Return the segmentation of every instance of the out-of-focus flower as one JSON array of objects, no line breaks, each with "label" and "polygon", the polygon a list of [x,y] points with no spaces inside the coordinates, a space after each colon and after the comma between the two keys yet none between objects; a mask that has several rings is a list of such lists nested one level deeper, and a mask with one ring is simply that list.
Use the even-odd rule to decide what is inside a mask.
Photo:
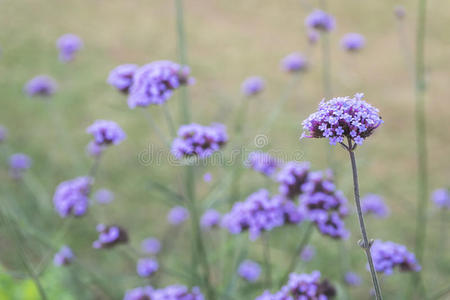
[{"label": "out-of-focus flower", "polygon": [[363,94],[355,94],[354,98],[346,97],[342,97],[334,98],[328,101],[322,101],[319,105],[318,110],[312,114],[302,123],[304,130],[302,137],[313,138],[328,138],[331,145],[344,142],[344,138],[349,138],[359,145],[361,145],[365,139],[371,135],[383,122],[379,114],[379,110],[362,100]]},{"label": "out-of-focus flower", "polygon": [[134,72],[132,80],[133,83],[129,89],[128,106],[132,109],[138,106],[142,107],[146,107],[150,105],[163,105],[172,95],[174,90],[183,85],[192,84],[194,80],[190,76],[190,72],[189,68],[170,61],[161,60],[163,61],[156,61],[143,66]]},{"label": "out-of-focus flower", "polygon": [[302,163],[292,161],[285,164],[277,175],[277,180],[280,184],[279,189],[280,194],[292,199],[299,195],[303,192],[302,186],[307,180],[310,168],[310,164],[306,162]]},{"label": "out-of-focus flower", "polygon": [[180,285],[171,285],[173,286],[168,286],[162,289],[158,289],[153,292],[151,300],[205,300],[203,295],[198,287],[194,287],[190,290],[186,286]]},{"label": "out-of-focus flower", "polygon": [[137,287],[137,288],[126,291],[125,295],[123,299],[124,300],[153,300],[153,294],[154,290],[153,287],[149,286],[146,286],[142,287]]},{"label": "out-of-focus flower", "polygon": [[309,28],[327,32],[333,30],[335,27],[335,20],[332,16],[321,10],[314,10],[313,12],[309,14],[305,20],[305,25]]},{"label": "out-of-focus flower", "polygon": [[9,174],[11,178],[16,179],[20,179],[23,177],[23,173],[31,167],[32,161],[30,157],[29,156],[22,153],[16,153],[12,155],[11,155],[9,159]]},{"label": "out-of-focus flower", "polygon": [[179,225],[183,223],[188,219],[189,215],[189,213],[187,209],[181,206],[176,206],[171,209],[168,214],[167,217],[168,222],[172,225]]},{"label": "out-of-focus flower", "polygon": [[8,135],[8,131],[7,128],[1,125],[0,126],[0,143],[4,142],[6,139]]},{"label": "out-of-focus flower", "polygon": [[103,204],[107,204],[113,201],[114,199],[114,193],[108,189],[103,188],[96,191],[94,195],[94,198],[98,203]]},{"label": "out-of-focus flower", "polygon": [[[414,254],[408,251],[405,246],[388,241],[384,242],[377,240],[372,244],[371,250],[374,266],[376,271],[382,273],[386,275],[390,275],[394,272],[394,268],[398,267],[400,271],[414,271],[416,272],[422,270],[416,259]],[[369,266],[366,267],[369,269]]]},{"label": "out-of-focus flower", "polygon": [[365,46],[365,38],[361,34],[355,33],[347,33],[349,34],[344,35],[342,39],[341,40],[341,46],[346,50],[350,52],[355,52],[361,49]]},{"label": "out-of-focus flower", "polygon": [[385,203],[384,200],[381,196],[374,194],[368,194],[361,199],[361,208],[363,213],[366,214],[372,214],[377,217],[380,218],[385,218],[390,214],[389,209]]},{"label": "out-of-focus flower", "polygon": [[345,282],[350,286],[357,286],[361,285],[362,281],[361,277],[357,274],[353,272],[347,272],[345,275]]},{"label": "out-of-focus flower", "polygon": [[404,7],[400,5],[397,5],[394,9],[394,13],[396,17],[396,18],[400,20],[404,18],[406,14],[406,11]]},{"label": "out-of-focus flower", "polygon": [[307,262],[310,261],[314,258],[316,252],[314,247],[310,245],[306,245],[303,250],[300,254],[301,261],[302,260]]},{"label": "out-of-focus flower", "polygon": [[106,148],[106,146],[97,144],[96,142],[92,141],[88,143],[88,144],[86,147],[86,153],[91,156],[95,158],[96,158],[100,157],[103,152]]},{"label": "out-of-focus flower", "polygon": [[64,218],[70,215],[81,216],[85,214],[88,208],[89,204],[89,195],[93,181],[92,177],[78,177],[71,180],[65,181],[59,184],[56,189],[54,195],[53,200],[54,206],[59,215]]},{"label": "out-of-focus flower", "polygon": [[265,82],[264,81],[261,77],[257,76],[251,76],[253,77],[249,77],[244,80],[241,86],[241,90],[244,95],[248,97],[251,96],[256,95],[263,91],[265,86]]},{"label": "out-of-focus flower", "polygon": [[57,84],[55,80],[49,76],[45,75],[39,75],[29,80],[25,85],[24,90],[26,94],[30,97],[38,96],[43,97],[47,97],[51,96],[56,92],[57,88]]},{"label": "out-of-focus flower", "polygon": [[111,248],[119,244],[123,244],[128,242],[128,235],[124,229],[119,226],[114,225],[108,226],[103,224],[99,224],[96,228],[97,232],[99,232],[99,236],[97,240],[93,242],[93,248],[98,249],[107,248]]},{"label": "out-of-focus flower", "polygon": [[141,248],[144,253],[155,255],[159,253],[161,249],[161,242],[156,238],[151,237],[143,240],[141,244]]},{"label": "out-of-focus flower", "polygon": [[244,279],[250,282],[255,282],[260,276],[261,272],[261,268],[259,264],[251,260],[245,260],[239,265],[238,270],[238,275]]},{"label": "out-of-focus flower", "polygon": [[304,71],[307,69],[308,65],[306,58],[300,53],[296,52],[290,54],[283,58],[281,62],[281,66],[284,71],[289,72],[297,72]]},{"label": "out-of-focus flower", "polygon": [[126,134],[122,129],[117,123],[113,121],[101,120],[97,120],[85,130],[86,132],[94,137],[94,142],[98,145],[104,146],[109,145],[115,145],[119,144],[126,138]]},{"label": "out-of-focus flower", "polygon": [[70,264],[75,258],[75,257],[72,251],[69,247],[64,245],[60,249],[54,256],[53,262],[55,266],[65,266]]},{"label": "out-of-focus flower", "polygon": [[59,57],[60,61],[64,62],[68,62],[72,61],[75,57],[76,53],[83,48],[83,42],[80,37],[76,35],[68,33],[61,36],[57,41],[57,47],[59,50]]},{"label": "out-of-focus flower", "polygon": [[212,174],[208,172],[204,174],[203,177],[203,181],[206,182],[211,182],[212,180]]},{"label": "out-of-focus flower", "polygon": [[214,227],[217,227],[220,223],[221,218],[221,214],[217,211],[213,209],[208,209],[202,216],[200,222],[201,227],[206,230],[206,229],[210,229]]},{"label": "out-of-focus flower", "polygon": [[134,73],[138,70],[139,66],[134,64],[124,64],[118,66],[111,71],[108,76],[107,83],[114,87],[123,93],[127,95],[133,83],[133,79]]},{"label": "out-of-focus flower", "polygon": [[221,124],[215,123],[210,126],[204,126],[194,123],[181,126],[178,130],[178,137],[174,139],[171,149],[172,154],[178,159],[186,158],[195,156],[201,159],[207,158],[215,152],[219,150],[227,143],[228,139],[225,126]]},{"label": "out-of-focus flower", "polygon": [[150,277],[159,269],[159,265],[157,261],[157,260],[150,258],[142,258],[144,259],[139,259],[136,269],[137,273],[140,277]]},{"label": "out-of-focus flower", "polygon": [[450,194],[448,190],[449,189],[442,188],[441,189],[437,189],[433,192],[432,197],[432,199],[436,206],[443,209],[446,208],[446,209],[450,209]]},{"label": "out-of-focus flower", "polygon": [[309,44],[314,45],[316,44],[319,39],[320,35],[319,34],[316,30],[310,29],[307,34]]},{"label": "out-of-focus flower", "polygon": [[260,173],[269,177],[275,173],[277,169],[280,165],[280,160],[272,156],[268,153],[258,151],[256,152],[251,152],[248,156],[247,160],[245,162],[245,166],[254,170]]}]

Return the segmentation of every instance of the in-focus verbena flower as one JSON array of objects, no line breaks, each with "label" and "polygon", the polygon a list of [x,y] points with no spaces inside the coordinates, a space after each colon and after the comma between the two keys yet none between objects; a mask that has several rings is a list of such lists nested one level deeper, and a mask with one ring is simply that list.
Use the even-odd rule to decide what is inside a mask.
[{"label": "in-focus verbena flower", "polygon": [[57,187],[54,194],[53,200],[54,206],[59,215],[64,218],[70,215],[81,216],[85,214],[88,208],[89,204],[89,196],[93,180],[91,177],[84,176],[86,177],[78,177],[74,179],[62,182]]},{"label": "in-focus verbena flower", "polygon": [[174,139],[171,148],[172,154],[178,159],[192,157],[196,157],[203,159],[208,157],[225,145],[228,140],[228,138],[225,125],[215,123],[208,126],[204,126],[194,123],[187,125],[182,125],[178,130],[178,137]]},{"label": "in-focus verbena flower", "polygon": [[319,105],[318,110],[312,114],[302,123],[304,130],[302,137],[313,138],[328,138],[331,145],[342,143],[345,138],[349,138],[359,145],[361,145],[365,139],[371,135],[375,129],[379,127],[383,122],[379,114],[379,110],[362,100],[363,94],[355,94],[354,98],[346,97],[342,97],[334,98],[328,101],[322,101]]},{"label": "in-focus verbena flower", "polygon": [[61,36],[57,41],[57,47],[59,50],[59,57],[60,61],[64,62],[68,62],[72,61],[75,57],[76,53],[83,48],[83,42],[80,37],[76,35],[68,33]]},{"label": "in-focus verbena flower", "polygon": [[221,218],[221,214],[216,210],[212,209],[208,209],[202,216],[200,222],[201,227],[205,230],[210,229],[214,227],[217,227],[220,223]]},{"label": "in-focus verbena flower", "polygon": [[11,178],[16,179],[21,179],[23,175],[23,173],[31,167],[32,162],[31,158],[27,155],[22,153],[15,153],[10,156],[9,161],[9,174]]},{"label": "in-focus verbena flower", "polygon": [[285,164],[277,175],[277,180],[279,184],[279,190],[280,194],[291,199],[293,199],[299,195],[303,192],[302,186],[307,180],[310,168],[310,164],[307,162],[300,163],[298,162],[292,161]]},{"label": "in-focus verbena flower", "polygon": [[440,208],[450,209],[450,194],[448,189],[442,188],[441,189],[437,189],[433,192],[432,197],[432,199],[436,206]]},{"label": "in-focus verbena flower", "polygon": [[54,255],[53,262],[55,266],[65,266],[70,264],[75,258],[75,257],[72,251],[69,247],[64,245],[65,246],[62,246],[58,252]]},{"label": "in-focus verbena flower", "polygon": [[283,58],[281,62],[281,66],[284,71],[289,72],[298,72],[303,71],[307,69],[308,65],[306,58],[300,53],[296,52],[290,54]]},{"label": "in-focus verbena flower", "polygon": [[245,260],[239,265],[238,270],[238,275],[242,278],[246,280],[246,281],[253,282],[257,281],[260,276],[261,272],[261,268],[259,264],[251,260]]},{"label": "in-focus verbena flower", "polygon": [[94,142],[98,145],[104,146],[109,145],[116,145],[122,142],[126,138],[126,134],[122,129],[117,123],[113,121],[101,120],[97,120],[85,130],[86,132],[94,137]]},{"label": "in-focus verbena flower", "polygon": [[316,252],[314,247],[310,245],[306,245],[303,250],[300,254],[300,256],[301,260],[306,262],[311,261],[314,257]]},{"label": "in-focus verbena flower", "polygon": [[168,222],[173,225],[179,225],[183,223],[188,219],[189,215],[189,213],[187,209],[181,206],[176,206],[171,209],[168,214],[167,217]]},{"label": "in-focus verbena flower", "polygon": [[355,52],[361,49],[365,46],[365,38],[361,34],[355,33],[347,33],[349,34],[344,35],[342,39],[341,40],[341,46],[346,50],[350,52]]},{"label": "in-focus verbena flower", "polygon": [[39,96],[40,97],[47,97],[51,96],[56,92],[57,88],[57,84],[55,80],[49,76],[45,75],[38,75],[30,80],[25,84],[24,91],[29,97]]},{"label": "in-focus verbena flower", "polygon": [[244,80],[241,86],[241,90],[244,95],[248,97],[251,96],[256,95],[260,93],[264,90],[265,84],[264,80],[261,77],[257,76],[251,76],[253,77],[249,77]]},{"label": "in-focus verbena flower", "polygon": [[348,284],[350,286],[357,286],[361,285],[362,281],[361,277],[357,274],[353,272],[347,272],[345,275],[345,279],[344,277],[346,284]]},{"label": "in-focus verbena flower", "polygon": [[113,201],[114,199],[114,193],[108,189],[103,188],[98,190],[97,190],[94,195],[94,198],[98,203],[103,204],[107,204]]},{"label": "in-focus verbena flower", "polygon": [[1,125],[0,126],[0,143],[4,142],[6,139],[8,135],[8,131],[7,128]]},{"label": "in-focus verbena flower", "polygon": [[98,249],[107,248],[111,248],[119,244],[123,244],[128,242],[128,235],[124,229],[119,226],[114,225],[108,226],[103,224],[99,224],[96,228],[97,232],[99,232],[99,236],[97,240],[93,242],[93,248]]},{"label": "in-focus verbena flower", "polygon": [[374,194],[368,194],[361,199],[361,208],[363,213],[366,214],[372,214],[377,217],[382,218],[386,218],[389,214],[390,213],[389,209],[385,203],[384,200],[381,196]]},{"label": "in-focus verbena flower", "polygon": [[408,251],[405,246],[388,241],[384,242],[377,240],[372,244],[371,250],[374,266],[376,271],[382,273],[386,275],[390,275],[394,272],[394,268],[397,267],[401,271],[420,271],[421,268],[416,259],[414,254]]},{"label": "in-focus verbena flower", "polygon": [[335,20],[332,16],[321,10],[316,10],[309,14],[305,20],[305,25],[309,28],[327,32],[333,30],[335,27]]},{"label": "in-focus verbena flower", "polygon": [[138,70],[139,66],[134,64],[123,64],[125,65],[120,65],[113,69],[109,74],[107,81],[107,83],[114,87],[123,93],[128,94],[129,90],[133,83],[133,79],[134,73]]},{"label": "in-focus verbena flower", "polygon": [[144,253],[149,254],[155,255],[159,253],[161,249],[161,242],[156,238],[150,237],[145,239],[144,239],[141,244],[141,248]]},{"label": "in-focus verbena flower", "polygon": [[137,273],[140,277],[150,277],[159,269],[159,265],[157,261],[157,260],[150,258],[142,258],[144,259],[139,259],[136,269]]},{"label": "in-focus verbena flower", "polygon": [[251,152],[248,156],[247,160],[245,162],[245,166],[254,170],[260,173],[269,177],[275,173],[281,162],[280,160],[272,156],[268,153],[259,151],[255,152]]}]

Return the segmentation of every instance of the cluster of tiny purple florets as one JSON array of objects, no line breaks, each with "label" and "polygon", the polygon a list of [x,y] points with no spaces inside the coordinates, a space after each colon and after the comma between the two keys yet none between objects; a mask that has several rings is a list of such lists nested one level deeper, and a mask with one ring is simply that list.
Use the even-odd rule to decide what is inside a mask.
[{"label": "cluster of tiny purple florets", "polygon": [[243,82],[241,86],[242,93],[246,96],[249,97],[258,94],[264,90],[265,84],[264,80],[261,77],[257,76],[253,76],[246,78]]},{"label": "cluster of tiny purple florets", "polygon": [[279,166],[280,166],[281,162],[280,160],[272,156],[268,153],[259,151],[255,152],[251,152],[248,157],[244,165],[260,173],[269,177],[274,174]]},{"label": "cluster of tiny purple florets", "polygon": [[56,92],[57,88],[57,84],[55,80],[49,76],[45,75],[40,75],[33,78],[27,82],[24,88],[25,93],[29,96],[31,97],[36,96],[44,97],[48,97],[52,95]]},{"label": "cluster of tiny purple florets", "polygon": [[53,262],[55,266],[65,266],[70,264],[75,258],[75,257],[72,251],[69,247],[64,245],[65,246],[62,246],[58,252],[54,255]]},{"label": "cluster of tiny purple florets", "polygon": [[288,198],[293,199],[298,196],[303,192],[302,186],[307,181],[310,168],[310,164],[306,162],[302,163],[292,161],[285,164],[277,175],[277,180],[279,184],[279,190],[280,194]]},{"label": "cluster of tiny purple florets", "polygon": [[313,12],[309,14],[305,20],[305,25],[310,28],[319,30],[327,32],[333,30],[335,27],[335,20],[332,16],[321,10],[314,10]]},{"label": "cluster of tiny purple florets", "polygon": [[59,50],[59,57],[60,61],[64,62],[68,62],[72,61],[75,57],[75,55],[79,50],[83,48],[83,42],[80,37],[76,36],[78,35],[68,33],[61,36],[57,41],[57,47]]},{"label": "cluster of tiny purple florets", "polygon": [[128,243],[128,234],[124,229],[119,226],[114,225],[108,226],[103,224],[99,224],[96,228],[97,232],[100,232],[97,240],[93,242],[93,248],[99,249],[106,248],[111,248],[119,244]]},{"label": "cluster of tiny purple florets", "polygon": [[348,138],[352,140],[357,144],[361,145],[365,139],[372,134],[375,129],[383,123],[382,119],[379,115],[379,110],[362,100],[364,94],[356,94],[353,98],[345,97],[340,97],[327,101],[323,101],[319,104],[318,111],[312,114],[302,123],[304,130],[302,137],[315,138],[328,138],[332,145],[344,142],[344,138]]},{"label": "cluster of tiny purple florets", "polygon": [[32,162],[31,158],[27,155],[22,153],[16,153],[12,155],[11,155],[9,159],[9,174],[11,178],[16,179],[20,179],[23,177],[23,173],[31,167]]},{"label": "cluster of tiny purple florets", "polygon": [[361,208],[363,213],[366,214],[372,214],[377,217],[380,218],[384,218],[388,216],[390,212],[382,197],[378,195],[374,194],[368,194],[362,198],[361,201]]},{"label": "cluster of tiny purple florets", "polygon": [[125,133],[117,123],[113,121],[103,120],[97,120],[85,130],[86,132],[94,137],[94,143],[100,146],[116,145],[122,142],[126,137]]},{"label": "cluster of tiny purple florets", "polygon": [[116,88],[120,91],[126,94],[130,91],[129,90],[133,83],[133,79],[134,73],[138,70],[139,66],[134,64],[123,64],[125,65],[120,65],[113,69],[109,74],[107,81],[110,85]]},{"label": "cluster of tiny purple florets", "polygon": [[373,243],[371,248],[371,252],[374,265],[376,271],[382,273],[386,275],[390,275],[394,272],[394,268],[398,267],[400,271],[420,271],[421,268],[416,259],[415,255],[407,250],[405,246],[388,241],[384,242],[377,240]]},{"label": "cluster of tiny purple florets", "polygon": [[221,215],[217,210],[213,209],[208,209],[202,216],[200,222],[202,229],[207,230],[216,227],[220,225],[221,217]]},{"label": "cluster of tiny purple florets", "polygon": [[286,56],[281,62],[281,66],[284,71],[289,72],[298,72],[303,71],[307,69],[308,65],[306,58],[300,53],[296,52],[295,52]]},{"label": "cluster of tiny purple florets", "polygon": [[76,216],[81,216],[85,214],[89,206],[89,196],[93,180],[91,177],[84,176],[86,177],[78,177],[74,179],[62,182],[57,187],[55,191],[53,199],[54,207],[61,217],[65,218],[71,215]]},{"label": "cluster of tiny purple florets", "polygon": [[150,286],[140,287],[127,291],[123,299],[124,300],[204,300],[204,297],[200,291],[198,287],[193,287],[190,291],[187,287],[180,285],[171,285],[173,286],[168,286],[162,289],[155,289]]},{"label": "cluster of tiny purple florets", "polygon": [[189,216],[189,212],[185,207],[181,206],[174,206],[169,212],[167,216],[167,219],[170,224],[175,226],[179,225],[183,223],[187,220]]},{"label": "cluster of tiny purple florets", "polygon": [[434,202],[437,207],[442,208],[450,209],[450,194],[448,189],[444,188],[440,188],[435,190],[432,195],[432,199]]},{"label": "cluster of tiny purple florets", "polygon": [[145,278],[146,277],[150,277],[159,269],[159,265],[156,259],[150,258],[141,258],[143,259],[139,259],[139,260],[136,267],[137,274],[141,277]]},{"label": "cluster of tiny purple florets", "polygon": [[257,263],[251,260],[246,260],[242,261],[238,268],[238,275],[242,278],[246,280],[246,281],[253,282],[257,281],[260,276],[261,272],[261,266]]},{"label": "cluster of tiny purple florets", "polygon": [[350,52],[354,52],[359,50],[363,48],[365,45],[365,37],[358,33],[347,33],[349,34],[344,35],[342,39],[341,40],[341,46],[346,50]]}]

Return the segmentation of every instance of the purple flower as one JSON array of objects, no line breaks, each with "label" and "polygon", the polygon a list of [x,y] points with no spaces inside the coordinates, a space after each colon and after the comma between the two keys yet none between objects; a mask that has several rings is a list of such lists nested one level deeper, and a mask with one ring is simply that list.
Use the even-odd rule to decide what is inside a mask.
[{"label": "purple flower", "polygon": [[125,133],[118,124],[113,121],[101,120],[97,120],[85,130],[86,132],[94,137],[94,142],[98,145],[102,146],[111,145],[116,145],[122,142],[126,137]]},{"label": "purple flower", "polygon": [[208,172],[204,174],[203,179],[204,182],[211,182],[212,180],[212,174]]},{"label": "purple flower", "polygon": [[442,188],[441,189],[437,189],[433,192],[432,197],[432,199],[437,207],[444,209],[444,208],[449,209],[450,209],[450,195],[448,189]]},{"label": "purple flower", "polygon": [[219,150],[227,143],[228,139],[225,126],[221,124],[215,123],[210,126],[204,126],[194,123],[187,125],[182,125],[178,130],[178,137],[174,139],[171,149],[172,154],[178,159],[181,159],[185,157],[191,157],[195,156],[201,159],[207,158],[215,152]]},{"label": "purple flower", "polygon": [[282,69],[287,72],[297,72],[307,70],[308,64],[306,59],[301,53],[295,52],[286,56],[281,62]]},{"label": "purple flower", "polygon": [[277,180],[280,184],[279,189],[279,193],[291,199],[293,199],[297,196],[303,192],[302,186],[306,181],[308,177],[310,166],[308,162],[300,163],[292,161],[285,164],[281,170],[277,175]]},{"label": "purple flower", "polygon": [[258,151],[256,152],[251,152],[248,156],[247,160],[245,162],[245,166],[254,170],[260,173],[269,177],[275,173],[277,169],[280,165],[280,160],[276,158],[265,152]]},{"label": "purple flower", "polygon": [[168,222],[173,225],[179,225],[185,222],[189,216],[189,213],[187,209],[181,206],[176,206],[171,209],[168,214],[167,217]]},{"label": "purple flower", "polygon": [[380,218],[385,218],[390,214],[389,209],[381,196],[374,194],[369,194],[367,195],[361,199],[361,204],[362,212],[365,214],[372,214],[377,217]]},{"label": "purple flower", "polygon": [[91,156],[97,158],[101,156],[103,152],[106,148],[106,146],[97,144],[96,142],[92,141],[88,143],[88,144],[86,147],[86,153]]},{"label": "purple flower", "polygon": [[154,300],[153,295],[154,290],[153,287],[149,286],[144,286],[146,287],[138,287],[134,289],[128,290],[125,294],[123,300]]},{"label": "purple flower", "polygon": [[244,95],[248,97],[251,96],[256,95],[263,91],[265,84],[264,80],[261,77],[257,76],[252,76],[244,80],[241,86],[241,90]]},{"label": "purple flower", "polygon": [[53,262],[55,266],[65,266],[70,264],[75,258],[75,257],[71,249],[67,246],[62,246],[60,249],[54,256]]},{"label": "purple flower", "polygon": [[55,80],[52,78],[46,75],[38,75],[27,82],[24,88],[25,93],[30,97],[38,96],[43,97],[47,97],[52,96],[55,92],[57,88],[57,84]]},{"label": "purple flower", "polygon": [[92,177],[77,177],[77,178],[60,183],[57,187],[54,194],[53,201],[56,210],[60,216],[64,218],[70,215],[81,216],[85,214],[88,208],[89,204],[89,195],[93,181]]},{"label": "purple flower", "polygon": [[301,260],[306,261],[306,262],[311,261],[314,257],[316,252],[314,247],[310,245],[306,245],[300,255]]},{"label": "purple flower", "polygon": [[98,203],[103,204],[107,204],[113,201],[114,199],[114,193],[111,191],[107,189],[103,188],[96,191],[94,195],[94,198]]},{"label": "purple flower", "polygon": [[239,266],[238,271],[238,275],[244,279],[250,282],[254,282],[257,281],[260,276],[261,272],[261,268],[259,264],[251,260],[244,260]]},{"label": "purple flower", "polygon": [[139,260],[137,264],[137,274],[141,277],[150,277],[159,269],[159,265],[157,261],[157,260],[150,258],[144,258]]},{"label": "purple flower", "polygon": [[302,123],[304,130],[302,137],[313,138],[328,138],[331,145],[344,142],[344,138],[349,138],[359,145],[363,143],[364,139],[370,136],[377,127],[384,123],[379,115],[379,110],[362,100],[364,94],[356,94],[354,98],[344,97],[340,97],[327,101],[323,101],[319,104],[318,111],[312,114]]},{"label": "purple flower", "polygon": [[202,216],[200,222],[202,228],[206,230],[206,229],[210,229],[214,227],[217,227],[220,223],[221,218],[221,214],[217,211],[213,209],[208,209]]},{"label": "purple flower", "polygon": [[8,131],[7,128],[1,125],[0,126],[0,143],[4,142],[6,139],[8,135]]},{"label": "purple flower", "polygon": [[205,300],[203,296],[198,287],[193,287],[190,291],[186,286],[180,285],[171,285],[173,286],[168,286],[162,289],[159,289],[154,291],[150,300]]},{"label": "purple flower", "polygon": [[188,67],[180,65],[170,61],[156,61],[141,67],[134,72],[131,88],[129,89],[128,106],[132,109],[138,106],[145,107],[153,104],[160,105],[164,104],[172,95],[174,90],[181,86],[193,83],[193,79],[190,76],[190,71]]},{"label": "purple flower", "polygon": [[344,49],[348,51],[353,52],[357,51],[361,49],[365,46],[365,38],[361,34],[355,33],[349,33],[345,35],[344,35],[342,39],[341,40],[341,45]]},{"label": "purple flower", "polygon": [[141,248],[144,253],[155,255],[159,253],[161,249],[161,243],[157,238],[149,237],[151,238],[144,239],[141,244]]},{"label": "purple flower", "polygon": [[113,69],[109,74],[107,81],[107,83],[114,87],[123,93],[127,95],[133,83],[133,77],[136,71],[138,70],[139,66],[134,64],[123,64],[125,65],[120,65]]},{"label": "purple flower", "polygon": [[328,32],[329,31],[333,30],[335,27],[335,21],[333,17],[325,12],[321,10],[316,10],[309,14],[305,20],[305,25],[310,28]]},{"label": "purple flower", "polygon": [[406,14],[406,11],[404,7],[400,5],[399,5],[394,8],[394,13],[397,18],[398,19],[400,20],[404,18]]},{"label": "purple flower", "polygon": [[405,246],[388,241],[384,242],[377,240],[372,244],[371,250],[374,266],[376,271],[382,273],[386,275],[391,275],[393,272],[395,267],[398,267],[400,271],[414,271],[416,272],[422,270],[416,259],[414,254],[408,251]]},{"label": "purple flower", "polygon": [[93,248],[98,249],[107,248],[111,248],[119,244],[128,243],[128,236],[125,230],[119,226],[114,225],[108,226],[103,224],[99,224],[96,228],[97,232],[99,232],[99,236],[97,240],[93,242]]},{"label": "purple flower", "polygon": [[309,29],[311,30],[308,30],[307,36],[308,38],[308,42],[312,45],[316,44],[319,38],[319,33],[315,30]]},{"label": "purple flower", "polygon": [[83,43],[81,39],[77,36],[69,33],[70,34],[65,34],[60,37],[57,41],[57,47],[59,50],[59,57],[60,61],[64,62],[68,62],[72,61],[75,57],[76,53],[83,48]]},{"label": "purple flower", "polygon": [[21,179],[23,175],[23,173],[31,167],[32,161],[30,157],[22,153],[16,153],[12,155],[11,155],[9,159],[9,174],[11,178],[16,179]]},{"label": "purple flower", "polygon": [[357,274],[353,272],[347,272],[345,275],[345,282],[350,286],[357,286],[361,285],[362,281],[361,277]]}]

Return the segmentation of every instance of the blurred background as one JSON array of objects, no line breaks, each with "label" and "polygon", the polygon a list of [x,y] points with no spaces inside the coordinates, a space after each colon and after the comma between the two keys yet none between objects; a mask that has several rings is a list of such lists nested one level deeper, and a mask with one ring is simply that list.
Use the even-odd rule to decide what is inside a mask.
[{"label": "blurred background", "polygon": [[[81,267],[71,270],[42,265],[42,282],[51,299],[121,299],[124,290],[147,283],[135,275],[135,262],[126,251],[94,251],[90,245],[96,238],[95,225],[99,222],[119,224],[128,230],[132,247],[138,248],[143,237],[154,236],[164,239],[170,230],[165,217],[172,204],[152,183],[156,182],[177,190],[180,185],[181,170],[162,159],[162,163],[143,163],[142,156],[150,149],[164,152],[164,145],[150,128],[140,109],[129,110],[125,98],[105,82],[109,71],[119,64],[134,63],[141,65],[160,59],[178,61],[175,8],[172,1],[36,0],[0,0],[0,123],[9,129],[8,148],[1,146],[0,191],[1,202],[7,202],[25,232],[33,232],[18,247],[24,247],[37,268],[52,255],[41,240],[70,245],[90,271],[110,283],[110,296],[96,290],[94,281],[86,288]],[[315,0],[283,0],[208,1],[186,0],[184,4],[188,64],[197,83],[189,88],[193,121],[206,125],[212,122],[223,122],[231,127],[242,99],[240,84],[248,76],[257,75],[264,78],[267,87],[261,95],[250,100],[245,123],[245,138],[251,144],[255,136],[262,134],[269,138],[265,149],[291,157],[300,151],[302,160],[310,161],[313,169],[329,168],[325,156],[328,147],[323,140],[299,140],[302,121],[314,110],[323,97],[321,45],[308,43],[304,19],[319,3]],[[329,2],[327,9],[336,18],[337,28],[330,35],[332,92],[335,97],[363,92],[367,101],[379,108],[385,123],[357,152],[362,194],[376,193],[384,196],[392,214],[385,220],[367,219],[370,237],[402,243],[413,251],[416,201],[416,166],[413,81],[416,6],[410,1],[388,1],[346,0]],[[449,121],[450,36],[446,30],[450,25],[450,2],[430,1],[426,44],[428,139],[430,166],[430,190],[450,185],[450,142]],[[96,119],[115,120],[129,136],[121,145],[107,151],[98,171],[95,188],[106,187],[116,194],[114,202],[106,206],[93,206],[87,216],[69,221],[61,219],[51,208],[51,198],[58,183],[87,173],[93,162],[84,152],[90,138],[84,131]],[[353,235],[343,244],[314,234],[312,241],[317,250],[316,258],[302,267],[307,271],[318,269],[333,282],[339,282],[342,268],[354,270],[363,276],[363,286],[347,290],[351,299],[369,299],[370,276],[365,270],[365,257],[356,244],[360,234],[355,217],[350,216],[345,220]],[[449,213],[444,217],[430,202],[424,267],[422,272],[428,291],[438,290],[447,284],[450,275],[449,234],[441,228],[443,217],[448,230]],[[39,299],[33,282],[22,276],[24,272],[17,255],[16,242],[4,229],[0,231],[0,299]],[[306,55],[310,66],[289,92],[288,102],[269,132],[259,132],[262,126],[292,81],[291,76],[280,69],[280,60],[289,53],[298,51]],[[23,86],[31,77],[46,73],[57,80],[60,89],[50,100],[30,99],[23,93]],[[292,229],[284,229],[273,236],[273,250],[274,272],[282,273],[287,260],[282,249],[294,249],[296,234]],[[73,63],[64,64],[59,61],[56,40],[64,33],[73,33],[83,38],[84,46]],[[33,158],[33,165],[22,184],[8,178],[8,154],[22,152]],[[344,191],[348,199],[352,199],[351,173],[347,155],[339,146],[332,149],[338,166],[338,188]],[[395,274],[382,280],[387,299],[399,299],[410,280],[409,274]],[[197,169],[198,176],[211,171],[213,183],[198,182],[198,194],[205,196],[213,186],[220,185],[230,167],[207,166]],[[240,193],[245,196],[262,187],[277,191],[263,177],[249,170],[244,170]],[[175,236],[171,265],[182,268],[185,249],[189,249],[188,226]],[[366,47],[358,53],[348,53],[341,48],[340,39],[347,32],[358,32],[366,37]],[[178,125],[182,113],[177,91],[168,105]],[[158,123],[168,133],[160,106],[150,108]],[[226,234],[208,236],[207,244],[212,254],[216,251],[214,247]],[[404,5],[407,14],[403,20],[395,19],[395,5]],[[258,260],[259,242],[249,246],[249,255]],[[214,194],[218,202],[228,194],[225,187]],[[163,277],[159,285],[176,282],[173,278]],[[261,286],[249,294],[254,297],[262,292]],[[232,151],[232,142],[225,151]],[[241,289],[251,289],[242,283]]]}]

